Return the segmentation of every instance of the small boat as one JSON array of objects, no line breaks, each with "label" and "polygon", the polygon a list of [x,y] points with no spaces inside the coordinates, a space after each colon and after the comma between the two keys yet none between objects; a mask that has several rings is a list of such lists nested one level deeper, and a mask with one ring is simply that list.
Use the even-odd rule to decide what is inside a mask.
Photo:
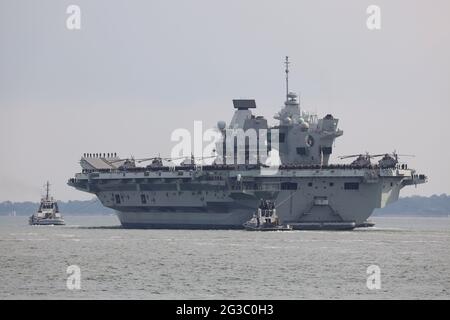
[{"label": "small boat", "polygon": [[64,219],[60,213],[58,207],[57,202],[54,198],[50,196],[49,191],[50,185],[48,181],[46,184],[46,195],[41,198],[41,202],[38,211],[29,218],[29,225],[65,225]]},{"label": "small boat", "polygon": [[276,209],[274,204],[272,201],[262,200],[261,203],[256,212],[251,219],[243,224],[244,228],[248,231],[288,231],[292,230],[292,226],[288,225],[281,225],[279,219],[276,213]]}]

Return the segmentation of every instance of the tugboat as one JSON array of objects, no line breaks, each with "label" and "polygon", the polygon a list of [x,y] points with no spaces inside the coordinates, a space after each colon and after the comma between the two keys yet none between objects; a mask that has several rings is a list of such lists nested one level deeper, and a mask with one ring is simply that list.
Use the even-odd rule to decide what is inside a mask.
[{"label": "tugboat", "polygon": [[276,209],[273,201],[261,200],[260,205],[257,210],[253,215],[251,219],[243,224],[244,228],[248,231],[287,231],[292,230],[292,226],[288,225],[281,225],[278,217],[276,213]]},{"label": "tugboat", "polygon": [[41,198],[41,202],[38,211],[29,218],[29,225],[65,225],[64,219],[60,213],[58,208],[57,201],[49,195],[50,185],[48,181],[45,186],[46,190],[46,195]]}]

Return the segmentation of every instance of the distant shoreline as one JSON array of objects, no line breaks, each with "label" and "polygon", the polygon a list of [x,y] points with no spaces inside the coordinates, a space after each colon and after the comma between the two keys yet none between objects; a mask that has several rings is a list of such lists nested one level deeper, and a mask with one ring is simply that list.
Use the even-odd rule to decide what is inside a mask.
[{"label": "distant shoreline", "polygon": [[[404,197],[382,209],[375,209],[373,213],[372,217],[446,217],[450,216],[450,195],[444,194],[439,195],[433,195],[429,197],[419,196]],[[58,201],[58,205],[61,213],[65,215],[84,216],[91,216],[114,215],[115,211],[111,209],[104,207],[97,198],[85,201],[81,200],[67,201]],[[39,206],[39,202],[33,202],[29,201],[23,202],[17,202],[5,201],[0,203],[0,216],[10,216],[15,214],[19,216],[25,216],[33,214]]]}]

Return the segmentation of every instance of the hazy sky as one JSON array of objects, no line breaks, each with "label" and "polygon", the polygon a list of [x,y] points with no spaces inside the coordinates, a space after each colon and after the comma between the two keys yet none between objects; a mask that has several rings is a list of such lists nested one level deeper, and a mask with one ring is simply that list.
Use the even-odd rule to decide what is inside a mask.
[{"label": "hazy sky", "polygon": [[[336,140],[334,156],[368,151],[375,153],[396,151],[417,156],[404,159],[431,179],[428,184],[403,189],[402,195],[450,193],[450,134],[446,124],[450,121],[450,0],[370,0],[285,1],[241,0],[137,1],[53,0],[0,0],[0,200],[38,200],[44,182],[50,179],[57,199],[87,199],[93,197],[68,187],[66,181],[80,170],[78,161],[84,152],[116,152],[124,157],[137,156],[169,155],[174,143],[170,141],[170,133],[177,128],[193,129],[193,120],[202,120],[211,127],[219,120],[230,121],[233,111],[232,98],[256,98],[258,112],[274,123],[273,115],[279,110],[284,98],[283,58],[288,54],[291,58],[291,90],[301,93],[301,106],[322,116],[330,112],[339,119],[344,135]],[[371,31],[366,28],[367,8],[371,3],[381,7],[381,30]],[[68,30],[66,9],[71,3],[81,7],[81,30]]]}]

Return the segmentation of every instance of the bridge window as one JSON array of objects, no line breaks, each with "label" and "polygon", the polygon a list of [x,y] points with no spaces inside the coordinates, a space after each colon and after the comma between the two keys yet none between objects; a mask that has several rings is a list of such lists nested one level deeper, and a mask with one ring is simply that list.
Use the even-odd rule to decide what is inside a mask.
[{"label": "bridge window", "polygon": [[344,184],[344,189],[347,190],[359,190],[359,183],[355,182],[347,182],[345,183]]},{"label": "bridge window", "polygon": [[115,200],[116,204],[120,204],[121,202],[120,195],[118,194],[115,195]]},{"label": "bridge window", "polygon": [[147,202],[147,200],[145,194],[141,194],[141,202],[142,204],[146,204]]},{"label": "bridge window", "polygon": [[307,149],[304,147],[297,147],[296,150],[297,150],[297,154],[302,155],[306,155],[307,153]]}]

